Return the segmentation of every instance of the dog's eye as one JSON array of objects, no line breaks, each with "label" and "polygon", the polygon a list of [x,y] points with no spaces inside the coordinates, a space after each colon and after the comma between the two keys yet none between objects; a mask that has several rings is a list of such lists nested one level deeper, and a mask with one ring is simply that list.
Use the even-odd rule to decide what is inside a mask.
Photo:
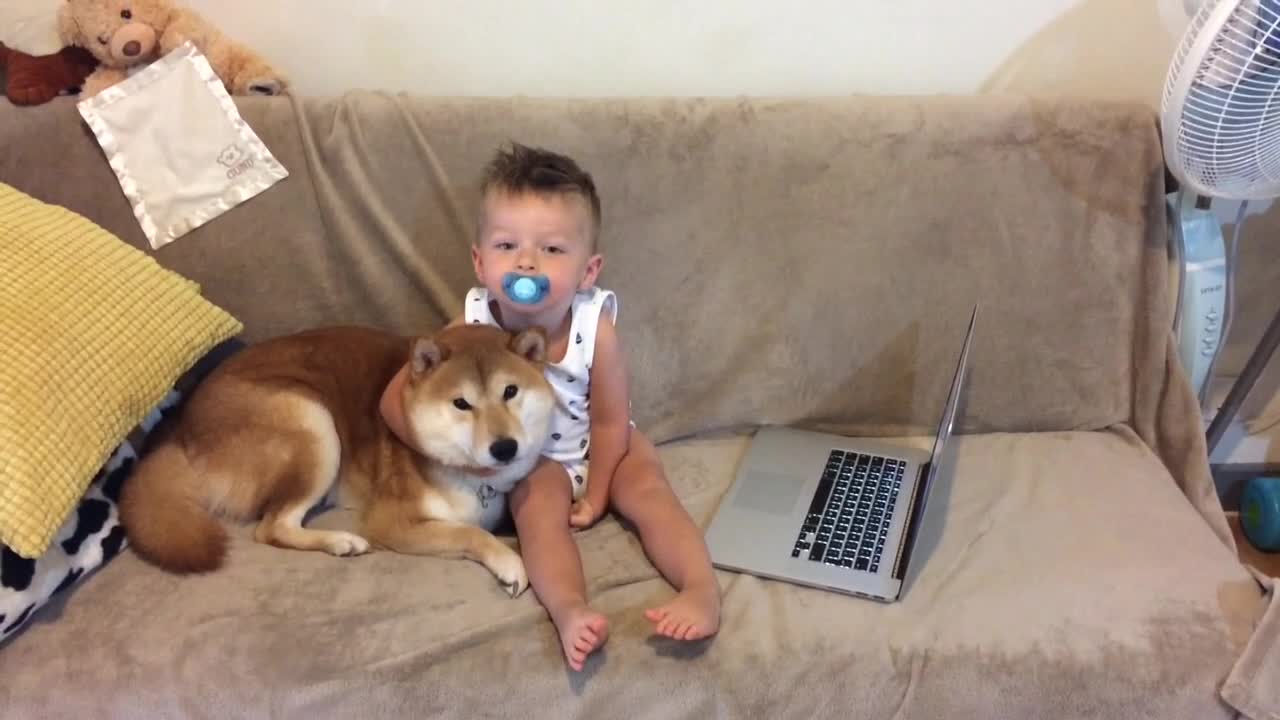
[{"label": "dog's eye", "polygon": [[472,407],[464,398],[458,398],[453,401],[453,405],[459,410],[466,411],[472,409]]},{"label": "dog's eye", "polygon": [[110,42],[108,36],[105,35],[101,35],[96,38],[100,44],[106,45]]},{"label": "dog's eye", "polygon": [[518,389],[516,385],[507,385],[504,391],[504,400],[509,400],[515,397],[518,393]]},{"label": "dog's eye", "polygon": [[132,18],[132,14],[130,10],[126,9],[121,12],[121,17],[126,20],[130,20]]}]

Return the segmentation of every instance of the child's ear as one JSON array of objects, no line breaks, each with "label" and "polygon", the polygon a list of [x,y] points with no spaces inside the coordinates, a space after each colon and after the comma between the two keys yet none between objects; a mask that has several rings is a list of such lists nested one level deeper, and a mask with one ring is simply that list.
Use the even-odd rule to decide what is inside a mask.
[{"label": "child's ear", "polygon": [[596,282],[603,265],[603,255],[597,254],[591,257],[588,261],[582,282],[580,283],[579,290],[586,290],[594,286]]},{"label": "child's ear", "polygon": [[473,264],[473,268],[477,278],[477,280],[483,284],[483,262],[477,246],[473,244],[471,248],[471,256]]}]

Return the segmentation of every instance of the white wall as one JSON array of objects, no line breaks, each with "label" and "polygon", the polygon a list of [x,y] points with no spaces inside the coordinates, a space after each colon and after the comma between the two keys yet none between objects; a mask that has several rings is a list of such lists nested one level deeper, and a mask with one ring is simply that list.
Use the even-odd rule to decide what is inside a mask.
[{"label": "white wall", "polygon": [[351,88],[375,88],[438,95],[794,95],[1016,91],[1051,95],[1082,93],[1155,102],[1187,0],[802,0],[790,4],[771,0],[611,0],[607,2],[484,0],[184,0],[232,35],[260,50],[290,75],[299,93],[335,94]]}]

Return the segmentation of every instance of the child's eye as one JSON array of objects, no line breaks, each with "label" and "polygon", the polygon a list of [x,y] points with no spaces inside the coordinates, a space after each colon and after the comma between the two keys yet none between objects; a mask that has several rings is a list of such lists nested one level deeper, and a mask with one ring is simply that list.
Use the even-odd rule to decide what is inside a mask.
[{"label": "child's eye", "polygon": [[514,243],[507,241],[500,241],[494,244],[497,249],[505,251],[514,249],[515,246]]},{"label": "child's eye", "polygon": [[546,249],[547,252],[551,254],[560,254],[566,251],[558,246],[548,246]]}]

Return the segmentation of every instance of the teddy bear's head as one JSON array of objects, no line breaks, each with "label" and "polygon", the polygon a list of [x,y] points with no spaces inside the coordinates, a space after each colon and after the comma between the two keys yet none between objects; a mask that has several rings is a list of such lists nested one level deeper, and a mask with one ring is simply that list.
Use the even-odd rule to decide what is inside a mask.
[{"label": "teddy bear's head", "polygon": [[66,44],[86,48],[104,65],[115,68],[125,68],[154,59],[158,49],[159,37],[168,23],[174,7],[169,0],[68,0],[59,8],[58,21],[59,33]]}]

